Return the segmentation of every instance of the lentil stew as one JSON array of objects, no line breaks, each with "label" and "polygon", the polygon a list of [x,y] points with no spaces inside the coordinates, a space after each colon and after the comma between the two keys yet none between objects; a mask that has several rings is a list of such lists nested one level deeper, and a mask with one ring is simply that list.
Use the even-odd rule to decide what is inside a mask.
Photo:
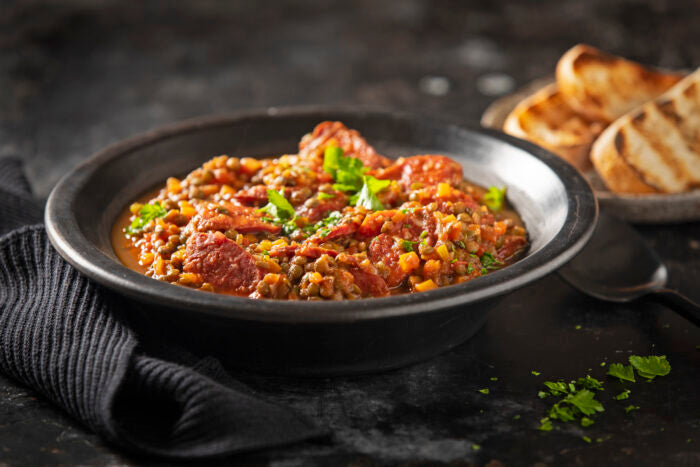
[{"label": "lentil stew", "polygon": [[419,292],[472,280],[517,261],[528,247],[527,232],[518,214],[507,206],[504,189],[496,187],[484,188],[464,180],[460,164],[443,155],[419,155],[391,160],[377,153],[357,131],[349,129],[339,122],[323,122],[301,140],[298,153],[267,159],[216,156],[181,179],[169,177],[164,186],[128,206],[115,223],[111,243],[123,264],[152,278],[202,290],[258,298],[316,300],[341,300]]}]

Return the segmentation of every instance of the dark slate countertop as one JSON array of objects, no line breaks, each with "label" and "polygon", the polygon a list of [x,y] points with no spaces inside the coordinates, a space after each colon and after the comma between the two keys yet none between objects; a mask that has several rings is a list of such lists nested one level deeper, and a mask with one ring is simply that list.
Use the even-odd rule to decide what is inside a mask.
[{"label": "dark slate countertop", "polygon": [[[550,74],[560,54],[576,42],[586,42],[644,62],[672,68],[692,68],[700,65],[700,8],[695,2],[574,0],[462,2],[408,0],[391,2],[337,1],[328,3],[281,1],[273,3],[200,1],[196,2],[41,1],[10,0],[0,18],[0,155],[22,154],[37,195],[44,198],[61,175],[97,149],[138,132],[189,117],[248,108],[308,104],[351,104],[415,112],[475,125],[490,101],[536,78]],[[610,305],[580,295],[554,274],[509,296],[472,340],[445,355],[405,369],[374,376],[308,380],[243,374],[236,376],[269,399],[294,407],[335,432],[333,442],[304,444],[230,459],[235,463],[290,465],[365,465],[424,462],[505,465],[575,464],[700,465],[700,330],[661,306],[648,303]],[[107,464],[144,462],[113,449],[27,389],[0,376],[0,464]],[[546,434],[536,429],[551,402],[536,397],[543,381],[588,375],[606,380],[607,390],[598,397],[607,409],[590,428],[567,424]],[[700,301],[700,223],[637,227],[669,266],[671,285]],[[667,354],[672,373],[651,383],[636,382],[627,401],[612,400],[624,386],[607,378],[601,363],[625,362],[631,354]],[[641,408],[626,415],[624,408],[632,403]]]}]

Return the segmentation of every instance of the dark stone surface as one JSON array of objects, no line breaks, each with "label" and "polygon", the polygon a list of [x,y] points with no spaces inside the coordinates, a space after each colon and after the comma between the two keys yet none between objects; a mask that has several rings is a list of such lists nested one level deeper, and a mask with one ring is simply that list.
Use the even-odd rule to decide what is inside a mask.
[{"label": "dark stone surface", "polygon": [[[693,1],[592,1],[489,2],[371,1],[335,2],[119,2],[114,0],[49,2],[20,0],[0,3],[0,154],[22,154],[37,194],[44,197],[62,174],[93,151],[136,132],[192,116],[253,107],[326,103],[360,104],[441,116],[476,125],[481,112],[495,96],[551,71],[560,53],[582,40],[626,56],[662,66],[692,68],[700,63],[700,7]],[[237,376],[267,398],[293,406],[334,430],[334,443],[304,445],[231,459],[237,463],[291,465],[441,462],[485,464],[495,459],[507,465],[560,464],[700,465],[700,331],[668,310],[653,304],[609,305],[585,297],[552,276],[512,295],[475,338],[452,352],[426,363],[382,375],[324,380],[303,380],[243,374]],[[67,463],[109,464],[142,462],[111,448],[28,390],[0,376],[0,463],[19,464]],[[622,386],[606,379],[607,390],[598,397],[607,409],[593,426],[585,429],[571,423],[546,434],[535,429],[550,403],[536,398],[542,381],[586,375],[603,378],[602,362],[622,362],[631,354],[666,354],[674,370],[651,384],[637,382],[628,401],[612,400]],[[639,228],[669,267],[671,285],[700,301],[700,224]],[[623,406],[638,404],[641,409],[626,415]],[[486,386],[492,390],[488,396],[476,392]]]}]

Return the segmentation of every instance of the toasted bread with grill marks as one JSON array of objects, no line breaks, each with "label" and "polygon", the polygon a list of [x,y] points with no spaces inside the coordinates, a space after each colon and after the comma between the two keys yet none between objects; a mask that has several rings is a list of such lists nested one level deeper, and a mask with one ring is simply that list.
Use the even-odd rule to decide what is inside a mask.
[{"label": "toasted bread with grill marks", "polygon": [[557,84],[565,99],[574,110],[590,119],[611,122],[642,104],[665,92],[683,78],[682,74],[661,73],[648,68],[638,63],[605,53],[588,45],[579,44],[567,51],[560,59],[556,68]]},{"label": "toasted bread with grill marks", "polygon": [[563,99],[556,84],[551,84],[520,102],[505,120],[503,130],[507,133],[520,138],[526,139],[553,152],[583,171],[590,168],[589,152],[591,145],[596,137],[603,129],[603,125],[599,122],[590,121],[574,112]]},{"label": "toasted bread with grill marks", "polygon": [[700,187],[700,69],[685,78],[663,95],[626,114],[608,126],[594,143],[591,152],[592,163],[611,191],[625,193],[677,193]]}]

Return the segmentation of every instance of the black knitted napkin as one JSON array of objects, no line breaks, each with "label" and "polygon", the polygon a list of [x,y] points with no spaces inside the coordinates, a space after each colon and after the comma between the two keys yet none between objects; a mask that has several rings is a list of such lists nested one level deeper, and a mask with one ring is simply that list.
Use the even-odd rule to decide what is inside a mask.
[{"label": "black knitted napkin", "polygon": [[[123,315],[131,304],[84,277],[61,258],[50,244],[41,222],[42,208],[33,200],[19,160],[0,158],[0,371],[40,393],[107,440],[135,452],[171,458],[198,458],[218,456],[287,444],[320,436],[324,433],[303,417],[287,409],[261,400],[231,379],[214,359],[197,360],[186,352],[142,336]],[[156,357],[151,351],[156,348],[165,348],[167,360]]]}]

